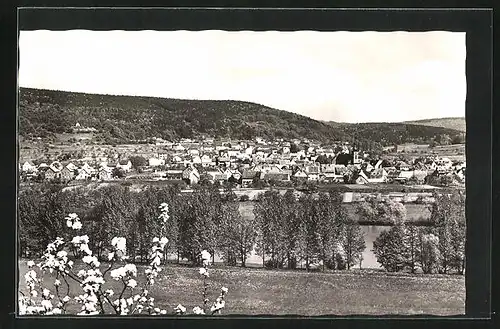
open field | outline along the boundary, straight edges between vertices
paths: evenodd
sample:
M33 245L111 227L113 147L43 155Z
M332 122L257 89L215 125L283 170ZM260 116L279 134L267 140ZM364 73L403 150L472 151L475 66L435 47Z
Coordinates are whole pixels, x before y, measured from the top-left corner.
M451 160L466 161L465 150L465 144L440 145L432 148L429 148L428 144L404 144L396 146L398 151L399 152L388 154L392 156L396 156L400 154L404 154L409 155L414 157L429 156L435 156L446 157Z
M225 286L229 288L224 314L246 314L250 315L275 314L321 315L332 314L342 315L353 314L420 314L453 315L463 314L465 310L465 281L463 276L391 274L373 271L356 271L329 273L309 273L301 271L281 271L222 267L210 269L209 288L209 297L212 301L219 292L220 287ZM174 307L180 303L190 310L201 303L202 281L196 268L169 265L159 274L158 283L150 291L150 295L155 298L156 306L172 312ZM19 264L20 290L27 293L24 283L24 275L27 269L25 260L20 260ZM51 274L46 274L44 280L50 289L54 290L50 283L54 280ZM73 313L79 311L79 305L71 301L70 308ZM116 290L119 286L115 280L105 282ZM79 287L73 284L70 289L77 292ZM139 276L143 271L143 267L139 266ZM144 280L140 275L139 284Z

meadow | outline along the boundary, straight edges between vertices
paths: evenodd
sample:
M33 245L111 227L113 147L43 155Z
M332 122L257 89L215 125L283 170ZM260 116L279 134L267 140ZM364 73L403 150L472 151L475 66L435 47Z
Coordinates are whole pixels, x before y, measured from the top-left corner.
M451 315L465 314L465 283L464 276L452 275L425 275L359 270L336 272L308 272L296 270L269 270L248 268L216 266L210 269L209 288L209 299L214 300L223 285L229 289L226 301L225 315L338 315L361 314L372 315L395 314L414 315L418 314ZM150 290L150 295L155 298L156 306L173 313L173 308L180 303L190 310L195 306L201 306L202 300L201 293L203 282L196 268L172 264L168 264L160 274L157 283ZM19 260L20 291L27 293L24 283L24 275L27 271L26 260ZM120 285L106 274L106 287L119 291ZM46 273L43 282L53 291L54 274ZM81 306L71 301L68 308L71 313L79 311ZM143 266L138 266L139 287L143 281ZM73 296L81 288L73 282L70 287ZM81 268L82 264L75 264L76 271ZM65 293L64 284L61 290Z

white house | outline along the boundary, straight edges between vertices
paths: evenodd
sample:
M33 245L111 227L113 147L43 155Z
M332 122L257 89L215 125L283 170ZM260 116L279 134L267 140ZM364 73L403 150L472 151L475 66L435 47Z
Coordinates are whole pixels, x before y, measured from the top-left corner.
M155 167L165 165L165 160L163 159L154 158L150 158L148 161L150 167Z
M126 172L130 172L132 168L132 164L130 160L120 160L116 166L117 168L121 168L122 169Z
M37 171L37 169L35 165L31 162L27 161L22 165L22 171L25 172L32 172Z

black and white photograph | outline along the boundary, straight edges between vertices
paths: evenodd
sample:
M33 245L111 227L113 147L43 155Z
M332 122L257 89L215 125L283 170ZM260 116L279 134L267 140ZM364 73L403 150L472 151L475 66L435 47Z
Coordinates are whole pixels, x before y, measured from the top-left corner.
M39 29L19 31L18 108L18 194L17 198L18 316L136 316L327 315L465 315L466 285L466 110L466 32L441 31L240 31L208 30L142 31L77 29L57 31Z

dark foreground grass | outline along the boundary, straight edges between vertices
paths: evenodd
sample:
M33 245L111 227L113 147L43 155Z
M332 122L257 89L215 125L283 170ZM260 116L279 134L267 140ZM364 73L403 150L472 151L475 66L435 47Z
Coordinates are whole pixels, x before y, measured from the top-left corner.
M375 315L392 314L416 314L457 315L465 313L465 281L463 276L390 274L374 271L323 273L309 273L302 271L274 271L270 270L221 267L210 269L209 288L209 297L211 301L216 298L222 286L229 287L224 314L261 315L265 314L282 315L290 314L303 315L324 315L333 314L338 315L361 314ZM202 305L201 291L203 283L196 268L168 264L160 274L157 284L150 289L150 295L155 298L156 306L173 313L173 308L180 303L190 311L193 307ZM24 274L27 270L26 261L22 260L19 264L20 291L27 292L24 283ZM116 292L121 290L121 285L106 276L106 289L112 287ZM54 274L45 274L44 279L49 289L53 290ZM72 301L69 310L73 313L80 311L80 306ZM71 287L74 292L81 291L75 282ZM143 266L138 266L139 273L143 273ZM138 282L143 282L143 277L139 276ZM124 296L128 298L131 294L127 292ZM62 292L66 291L63 283Z

